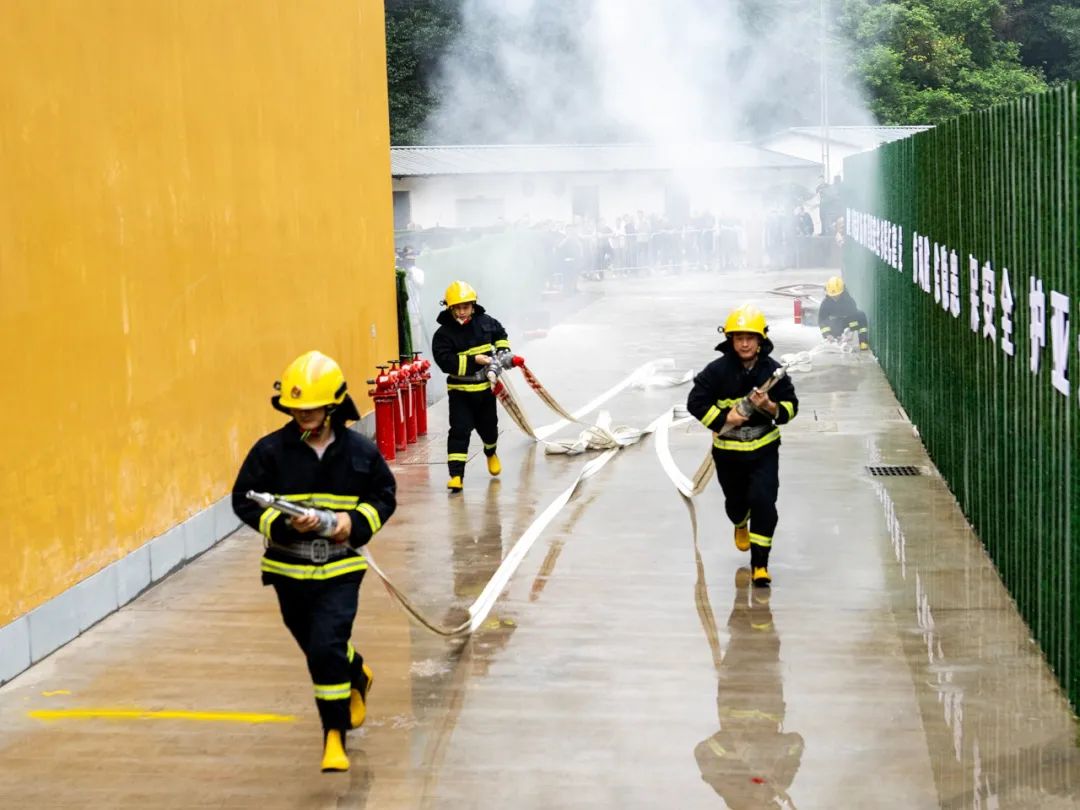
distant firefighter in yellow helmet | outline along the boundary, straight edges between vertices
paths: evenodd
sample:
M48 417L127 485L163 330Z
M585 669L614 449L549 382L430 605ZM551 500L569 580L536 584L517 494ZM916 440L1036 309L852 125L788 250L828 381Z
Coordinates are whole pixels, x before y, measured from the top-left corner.
M839 276L832 276L825 285L826 296L818 311L818 324L823 338L839 340L847 328L857 335L860 350L868 350L868 323L866 314L857 308L857 304L845 287L843 279Z
M285 425L258 440L246 456L233 487L232 506L238 517L263 535L266 547L261 566L263 584L274 586L283 620L305 656L324 733L322 771L347 771L350 763L345 748L345 731L363 724L374 674L350 641L360 585L368 564L361 551L396 510L396 484L392 473L373 442L346 425L360 418L339 365L327 355L311 350L290 363L275 386L279 393L271 398L272 407L291 416ZM289 517L272 507L264 507L245 497L251 489L328 512L337 520L332 529L323 526L317 517Z
M487 368L495 358L511 351L506 330L477 303L477 292L465 281L453 281L446 290L443 303L446 307L437 318L439 326L432 339L432 354L436 363L447 375L450 425L447 444L447 458L449 477L447 488L452 492L462 491L471 433L474 429L480 436L490 475L498 476L502 469L497 453L498 423L497 404L486 375Z
M708 364L695 378L687 403L688 411L714 433L712 452L719 482L724 493L726 514L734 525L734 543L740 551L750 550L753 586L766 588L771 582L768 564L778 517L776 506L779 485L778 470L780 431L778 426L788 423L798 413L798 400L790 377L783 376L766 391L759 391L781 365L770 356L773 348L764 314L748 303L732 311L721 330L725 338L716 348L723 355Z

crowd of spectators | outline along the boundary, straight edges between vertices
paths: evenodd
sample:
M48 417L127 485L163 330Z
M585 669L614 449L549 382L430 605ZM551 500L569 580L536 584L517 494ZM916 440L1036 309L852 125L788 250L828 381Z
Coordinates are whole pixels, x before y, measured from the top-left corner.
M710 212L695 212L677 222L664 215L640 210L618 216L613 222L576 217L573 222L538 221L500 222L487 227L460 229L411 227L397 234L399 265L402 257L414 257L425 249L437 249L465 243L487 235L528 232L533 243L539 242L539 254L547 275L561 285L576 279L599 280L611 277L657 275L691 272L724 272L751 268L774 269L833 265L838 248L837 230L843 228L838 209L822 207L824 227L817 224L804 205L785 210L780 207L742 219L718 216ZM831 198L827 192L821 199Z

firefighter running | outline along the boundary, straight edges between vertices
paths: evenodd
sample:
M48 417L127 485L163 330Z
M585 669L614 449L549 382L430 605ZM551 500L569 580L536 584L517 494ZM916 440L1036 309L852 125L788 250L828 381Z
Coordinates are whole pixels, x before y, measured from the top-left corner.
M438 316L439 327L432 338L432 354L437 365L448 375L449 429L447 445L449 478L447 487L452 493L463 490L463 481L471 433L475 429L483 443L489 474L497 477L502 470L497 454L498 420L496 400L486 376L487 368L495 359L511 352L505 329L477 303L477 292L464 281L455 281L447 288L443 304L447 307Z
M319 352L307 352L288 366L275 387L281 392L271 399L273 407L293 417L286 425L258 440L249 452L237 476L232 495L233 508L239 518L265 536L266 550L261 562L262 584L274 586L284 622L306 657L324 733L323 772L348 771L349 761L345 747L345 732L364 723L367 697L373 682L372 672L350 641L360 585L368 564L358 549L372 539L396 508L395 479L372 441L346 426L360 418L338 363ZM245 497L249 490L272 493L285 499L336 513L336 528L326 537L317 536L318 518L286 518L276 509L262 507Z
M819 328L823 338L840 340L845 330L849 329L858 336L860 350L868 350L868 324L867 317L863 311L859 310L854 299L846 289L841 277L833 276L826 283L826 297L819 308L818 319Z
M770 356L773 346L763 312L745 303L730 314L722 330L725 338L716 348L723 356L708 364L695 378L687 403L688 411L714 433L712 452L719 481L724 493L726 514L735 526L734 543L740 551L750 550L753 586L768 587L771 581L768 562L777 520L779 426L788 422L797 415L798 403L791 379L783 375L767 392L757 391L781 365ZM745 414L736 406L746 397L753 408ZM726 426L728 431L722 437L716 434Z

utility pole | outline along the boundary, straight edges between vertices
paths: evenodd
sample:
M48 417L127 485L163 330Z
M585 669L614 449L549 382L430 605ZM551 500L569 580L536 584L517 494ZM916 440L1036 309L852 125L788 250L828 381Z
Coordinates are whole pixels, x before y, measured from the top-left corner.
M826 15L827 5L826 0L819 0L820 32L820 114L822 141L822 161L824 172L824 179L826 183L831 182L829 112L829 88L827 62L828 49L827 44L827 20Z

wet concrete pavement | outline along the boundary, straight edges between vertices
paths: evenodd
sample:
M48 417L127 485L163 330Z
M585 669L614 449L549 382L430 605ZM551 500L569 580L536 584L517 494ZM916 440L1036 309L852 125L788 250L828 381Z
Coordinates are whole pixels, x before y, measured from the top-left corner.
M350 735L351 772L320 775L320 735L305 666L277 615L273 593L258 584L259 538L251 531L238 533L0 690L0 807L711 808L1051 808L1080 806L1080 759L1076 722L983 551L932 466L872 358L822 354L795 381L802 412L783 432L778 528L770 567L775 584L768 596L748 588L715 483L696 500L697 545L687 509L658 463L652 437L624 451L581 488L534 545L482 629L467 643L442 640L407 620L372 574L364 584L354 641L376 672L367 725ZM397 460L400 509L375 540L378 561L433 619L450 621L473 601L516 539L576 477L588 457L547 456L502 416L502 478L488 478L475 436L462 495L445 494L445 408L431 413L432 434ZM816 329L792 325L790 300L765 293L780 284L824 280L826 273L801 272L610 281L599 286L602 297L538 341L513 343L553 395L572 410L606 390L648 359L673 358L678 369L700 368L715 356L716 326L733 305L751 299L769 314L778 354L816 346ZM625 390L605 405L617 423L642 427L687 396L685 387ZM255 723L248 717L41 718L40 711L73 709L261 713L282 721ZM691 474L709 447L708 433L695 423L670 435L673 457ZM557 420L520 384L515 387L535 426ZM865 468L874 465L916 465L924 475L874 478Z

